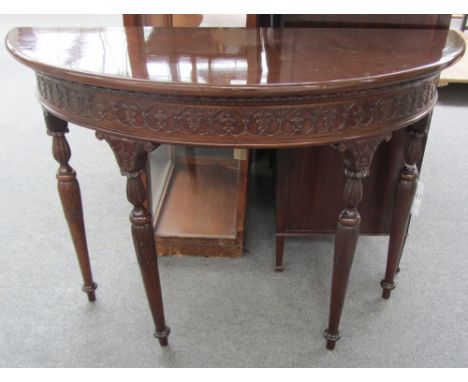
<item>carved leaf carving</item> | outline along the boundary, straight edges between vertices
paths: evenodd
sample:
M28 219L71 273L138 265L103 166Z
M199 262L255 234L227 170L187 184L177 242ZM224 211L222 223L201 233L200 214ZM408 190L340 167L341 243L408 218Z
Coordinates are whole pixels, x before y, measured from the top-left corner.
M143 169L146 162L146 157L147 153L153 150L157 145L147 142L130 139L106 133L97 132L96 137L101 140L106 140L111 147L115 155L117 161L122 173L127 176L130 175L135 176Z
M394 85L384 88L365 90L340 94L320 95L308 95L280 97L236 98L220 98L159 95L115 90L74 83L37 73L38 90L41 98L48 104L72 114L92 119L101 127L111 127L117 124L129 129L143 129L161 132L192 135L229 136L249 135L258 136L306 136L312 134L325 134L342 130L368 127L387 124L408 118L424 110L436 100L437 76L410 84Z

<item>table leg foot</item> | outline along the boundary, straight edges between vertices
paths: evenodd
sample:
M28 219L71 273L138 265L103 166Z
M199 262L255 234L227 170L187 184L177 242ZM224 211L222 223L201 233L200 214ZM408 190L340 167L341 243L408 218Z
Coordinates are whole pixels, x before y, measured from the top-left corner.
M167 325L164 331L155 331L153 335L154 335L154 337L158 339L159 342L161 347L169 346L168 345L168 337L170 333L170 329Z
M94 281L91 285L83 285L82 289L87 295L89 302L94 302L96 299L95 290L97 289L97 285Z
M389 283L385 282L385 280L382 280L380 284L383 289L382 294L382 298L387 299L389 299L391 294L391 292L396 286L395 282Z
M323 334L323 335L327 342L326 343L326 348L329 350L334 350L335 348L336 342L340 340L341 336L341 332L339 331L335 334L330 333L328 329L326 329Z

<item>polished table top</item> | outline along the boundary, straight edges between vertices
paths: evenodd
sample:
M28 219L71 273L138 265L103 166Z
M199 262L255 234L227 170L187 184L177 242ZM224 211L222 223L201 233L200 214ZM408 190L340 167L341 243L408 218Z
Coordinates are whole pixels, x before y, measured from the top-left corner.
M288 28L284 29L208 28L15 28L6 37L7 48L17 57L33 68L52 75L59 74L69 79L104 86L117 86L130 89L198 94L202 91L206 94L226 95L249 94L254 95L261 90L261 95L270 94L308 92L354 88L358 82L362 87L399 81L410 76L414 78L439 71L448 65L462 53L464 44L457 32L442 30L360 29L314 29Z
M281 29L163 28L14 28L7 36L5 44L14 57L37 72L39 97L42 104L47 110L64 119L94 129L161 143L240 147L294 147L329 144L347 140L385 134L409 124L429 113L437 99L436 88L440 71L457 60L464 53L464 42L456 32L440 30L329 29Z

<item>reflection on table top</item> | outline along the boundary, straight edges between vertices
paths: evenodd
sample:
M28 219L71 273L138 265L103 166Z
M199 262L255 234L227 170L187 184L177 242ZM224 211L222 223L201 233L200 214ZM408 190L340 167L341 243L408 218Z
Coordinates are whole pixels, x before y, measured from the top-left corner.
M138 27L128 28L119 27L115 28L14 28L6 38L7 48L19 59L35 69L49 74L104 86L111 86L112 81L120 81L125 87L155 90L175 88L179 91L199 91L204 89L208 92L257 90L273 93L287 90L308 91L331 89L345 89L358 83L362 86L395 82L410 77L416 77L435 72L448 65L464 52L464 42L455 32L443 30L358 29L310 29L294 28L272 29L220 28L164 28Z

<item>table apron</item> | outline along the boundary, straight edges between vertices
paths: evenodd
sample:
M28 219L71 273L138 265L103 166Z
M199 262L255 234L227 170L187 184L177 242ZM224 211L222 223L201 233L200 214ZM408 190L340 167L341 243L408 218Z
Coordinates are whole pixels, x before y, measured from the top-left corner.
M38 98L46 110L64 120L100 131L112 133L130 138L161 143L182 144L204 146L262 148L300 147L331 144L349 140L366 138L384 134L411 124L429 113L437 101L438 74L402 83L357 91L328 94L275 97L231 97L225 98L180 96L128 91L98 87L56 78L37 72Z

